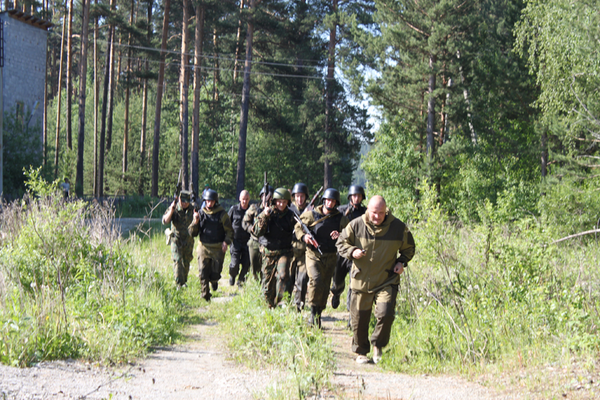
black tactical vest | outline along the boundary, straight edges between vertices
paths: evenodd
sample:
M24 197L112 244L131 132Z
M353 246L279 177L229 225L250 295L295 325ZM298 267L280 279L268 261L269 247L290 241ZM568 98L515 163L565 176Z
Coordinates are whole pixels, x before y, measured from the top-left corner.
M234 234L234 239L245 243L249 240L250 236L248 232L244 230L242 226L242 222L247 210L241 208L240 203L231 207L229 214L231 221Z
M263 236L259 237L259 243L269 250L292 250L292 240L294 232L295 221L293 217L293 213L286 209L283 214L282 214L277 211L273 211L268 221L268 226L267 233Z
M310 228L314 234L316 241L320 245L322 253L334 253L337 251L336 246L336 240L333 240L330 235L332 231L340 231L340 223L343 216L340 212L325 219ZM326 216L321 214L314 210L312 212L314 220L316 221L325 217Z
M361 204L360 204L355 208L350 205L352 204L347 204L342 206L338 207L339 212L344 215L351 221L363 215L367 211L366 207Z
M224 227L221 221L223 214L226 210L222 210L218 212L210 215L204 212L201 213L201 220L199 225L200 231L200 241L207 244L222 243L225 239L225 232Z

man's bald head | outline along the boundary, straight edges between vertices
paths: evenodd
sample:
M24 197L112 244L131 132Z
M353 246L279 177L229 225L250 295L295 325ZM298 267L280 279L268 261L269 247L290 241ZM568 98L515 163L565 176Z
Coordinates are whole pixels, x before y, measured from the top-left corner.
M369 202L367 208L367 213L370 221L376 226L381 224L385 220L386 210L386 203L384 198L380 195L372 196Z
M249 192L246 190L242 190L240 193L239 198L240 204L242 208L244 210L248 208L250 199Z

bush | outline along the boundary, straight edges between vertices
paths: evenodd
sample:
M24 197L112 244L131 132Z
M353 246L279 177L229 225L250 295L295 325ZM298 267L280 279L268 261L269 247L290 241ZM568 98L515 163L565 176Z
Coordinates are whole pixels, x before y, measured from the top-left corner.
M89 205L81 201L64 202L60 194L52 194L57 183L45 184L36 173L30 171L28 187L36 190L31 195L44 195L38 199L27 195L22 201L5 204L0 223L3 234L0 253L0 361L7 364L24 366L44 360L77 357L106 362L118 362L143 352L153 345L171 343L182 320L181 298L164 276L147 266L136 264L132 259L125 243L121 241L113 223L113 211L98 204Z

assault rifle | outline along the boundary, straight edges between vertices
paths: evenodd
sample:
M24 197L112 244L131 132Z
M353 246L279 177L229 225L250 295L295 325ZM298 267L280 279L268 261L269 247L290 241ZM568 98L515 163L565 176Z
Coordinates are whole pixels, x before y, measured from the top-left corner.
M180 167L178 178L178 182L176 187L175 196L175 201L177 201L179 196L182 189L182 185L181 176L182 170Z
M294 218L300 225L305 234L309 236L315 243L317 243L316 249L319 253L319 254L323 255L321 248L321 247L316 240L313 234L308 227L301 219L299 216L293 209L289 208L289 210L293 212L294 216Z
M314 209L314 204L319 195L321 194L324 188L322 185L321 187L315 194L306 208L306 210L310 211Z
M267 173L265 170L264 175L264 179L263 194L264 194L262 202L262 208L263 210L270 206L271 196L272 198L271 193L269 190L269 184L267 178Z

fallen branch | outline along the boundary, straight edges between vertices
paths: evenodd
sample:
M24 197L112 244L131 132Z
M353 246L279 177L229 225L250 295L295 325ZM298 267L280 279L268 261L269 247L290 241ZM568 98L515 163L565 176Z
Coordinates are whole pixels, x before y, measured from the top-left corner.
M589 234L596 233L600 233L600 229L593 229L595 230L591 230L575 234L562 238L552 242L551 244L555 244L560 242L566 240L577 237Z

